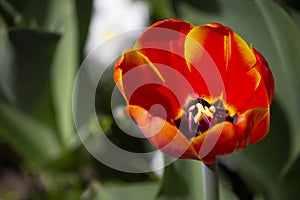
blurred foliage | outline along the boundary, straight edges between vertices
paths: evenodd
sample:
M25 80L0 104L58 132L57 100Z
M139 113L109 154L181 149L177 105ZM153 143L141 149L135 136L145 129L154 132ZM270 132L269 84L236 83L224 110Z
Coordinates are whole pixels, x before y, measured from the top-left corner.
M72 93L75 74L84 57L83 50L88 32L89 23L92 11L92 0L0 0L0 199L84 199L103 199L107 200L122 199L201 199L202 194L201 171L201 162L180 160L166 167L163 177L159 179L151 173L145 174L131 174L114 170L101 164L89 154L81 143L75 130L72 115ZM299 89L300 59L299 55L300 47L300 9L299 2L295 0L252 0L149 0L152 21L170 18L179 18L195 24L202 24L212 22L219 22L229 26L265 55L274 74L276 87L275 100L272 106L271 132L262 142L250 146L244 151L221 158L221 199L300 199L298 184L300 176L300 96ZM100 124L113 142L132 151L144 151L148 149L143 142L121 133L121 131L112 120L110 106L110 94L114 86L112 80L105 80L106 87L105 95L96 97ZM8 179L14 180L16 184L10 186Z

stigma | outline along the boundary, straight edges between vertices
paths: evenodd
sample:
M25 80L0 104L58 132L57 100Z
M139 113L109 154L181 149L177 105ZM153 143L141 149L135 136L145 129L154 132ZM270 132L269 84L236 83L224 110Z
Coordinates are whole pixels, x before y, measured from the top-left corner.
M222 100L218 100L212 104L208 103L203 97L199 97L195 100L192 100L188 105L186 109L187 124L189 133L195 136L199 135L203 133L216 124L219 123L226 121L233 123L235 123L237 116L238 115L231 116L229 115L228 110L225 109L224 104Z

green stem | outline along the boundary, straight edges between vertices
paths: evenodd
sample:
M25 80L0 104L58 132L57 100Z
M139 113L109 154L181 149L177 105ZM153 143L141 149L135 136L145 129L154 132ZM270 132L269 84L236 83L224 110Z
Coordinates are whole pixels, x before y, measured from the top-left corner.
M218 160L216 159L215 163L211 164L208 164L202 163L203 184L203 188L204 200L218 200L219 198L219 191L218 172Z

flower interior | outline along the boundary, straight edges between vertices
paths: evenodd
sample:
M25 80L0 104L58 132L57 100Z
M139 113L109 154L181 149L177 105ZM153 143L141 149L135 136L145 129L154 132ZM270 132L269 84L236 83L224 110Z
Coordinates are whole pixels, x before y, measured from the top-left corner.
M224 105L223 100L219 99L212 103L210 103L202 97L197 97L199 98L190 100L188 104L185 108L185 114L181 118L174 121L177 127L181 129L184 134L189 138L197 136L203 133L216 124L226 121L235 124L237 118L237 114L231 115Z

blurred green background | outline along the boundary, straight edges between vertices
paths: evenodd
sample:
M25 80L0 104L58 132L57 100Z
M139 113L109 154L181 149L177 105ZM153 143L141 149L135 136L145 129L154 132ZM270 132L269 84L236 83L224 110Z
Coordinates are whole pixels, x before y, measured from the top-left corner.
M265 56L275 77L275 98L271 112L271 132L263 141L250 146L244 151L220 159L221 199L300 199L299 181L300 175L300 81L300 5L297 0L154 0L144 1L124 0L120 9L120 1L110 0L111 4L123 12L123 17L104 9L97 11L95 7L96 1L105 9L106 0L0 0L0 199L98 199L111 200L128 199L132 200L169 199L202 199L201 165L198 161L180 160L165 168L163 177L155 173L133 174L118 171L105 166L90 155L80 141L76 132L72 115L72 93L75 76L78 69L91 47L86 47L94 29L90 28L92 16L96 17L96 11L106 16L98 22L117 29L121 26L135 28L130 22L141 20L135 26L146 26L158 20L169 18L179 18L197 25L213 22L218 22L230 27ZM112 80L107 80L107 95L98 96L96 107L99 113L99 123L103 126L111 140L120 147L138 152L145 151L144 143L137 139L123 134L112 119L110 108L110 94L113 87ZM103 27L101 38L93 44L104 42L107 35L111 34L111 29ZM130 17L131 9L137 9L137 3L143 3L143 10L136 10L137 15Z

